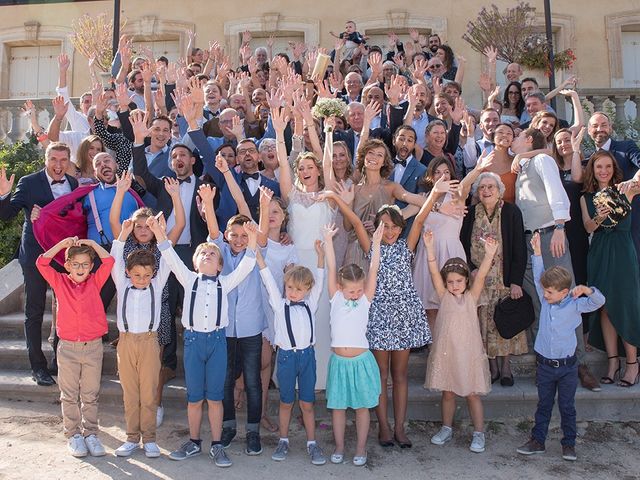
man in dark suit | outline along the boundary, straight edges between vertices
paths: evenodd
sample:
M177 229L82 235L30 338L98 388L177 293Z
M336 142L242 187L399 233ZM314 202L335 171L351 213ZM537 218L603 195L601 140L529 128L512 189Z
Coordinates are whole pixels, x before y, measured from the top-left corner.
M177 254L186 265L193 265L192 257L198 245L206 241L207 235L207 227L199 212L196 198L198 189L202 182L195 175L193 170L197 158L187 146L180 144L175 144L170 148L171 168L180 183L180 196L185 213L185 227L174 248ZM144 149L144 138L146 130L142 113L131 115L131 123L135 136L133 151L133 171L135 176L144 182L148 191L157 198L157 210L162 211L167 223L168 231L175 223L175 215L171 198L164 186L164 181L153 174L147 165ZM177 367L176 349L177 349L175 318L177 307L182 304L184 290L173 274L168 279L169 293L169 309L173 320L171 324L171 343L165 346L163 353L163 366L175 371ZM170 373L164 379L168 378L174 373Z
M365 113L365 106L359 102L351 102L347 108L347 120L350 128L346 130L334 132L334 141L344 141L349 149L353 159L354 167L356 164L356 155L364 125ZM391 137L390 130L377 127L369 132L369 138L379 138L385 141L390 149Z
M262 185L273 191L275 196L280 196L279 184L259 173L258 167L259 161L259 155L257 147L253 140L246 139L239 141L236 150L236 160L241 170L239 174L234 168L230 171L239 186L247 203L253 219L258 223L259 219L258 211L260 193L258 188ZM224 176L215 166L215 153L201 129L189 130L189 136L200 153L204 160L204 172L211 176L220 194L216 214L220 227L225 229L229 219L237 213L238 209L235 201L232 196Z
M411 193L418 193L424 191L420 184L422 179L426 173L427 167L415 158L414 151L417 136L414 128L408 125L402 125L395 131L394 138L395 156L393 157L394 169L391 175L390 179L399 184L406 190ZM407 224L403 232L405 238L411 228L413 217L407 219ZM409 204L396 200L396 205L401 208L405 208Z
M12 219L22 210L25 216L19 253L19 261L23 271L25 286L25 335L33 379L38 385L49 386L55 383L47 368L47 361L42 351L42 325L46 299L47 283L37 269L35 264L37 257L44 252L34 237L32 222L38 218L40 209L47 204L77 188L78 184L76 179L66 174L70 161L70 149L65 143L51 143L45 152L45 168L35 173L22 177L18 182L15 193L11 194L14 178L7 179L3 168L0 172L0 220L6 221ZM55 365L55 352L51 365Z
M618 141L611 138L612 128L610 119L604 112L595 112L588 121L588 133L594 142L597 149L601 149L611 152L614 156L623 172L624 183L629 184L632 182L640 182L640 149L634 141L630 140L626 140ZM632 237L640 261L640 196L636 196L632 202Z

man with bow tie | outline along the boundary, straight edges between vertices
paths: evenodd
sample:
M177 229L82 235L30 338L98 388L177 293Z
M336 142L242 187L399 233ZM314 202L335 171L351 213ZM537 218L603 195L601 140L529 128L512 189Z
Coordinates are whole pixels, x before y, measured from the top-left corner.
M496 109L490 108L486 108L481 112L480 119L478 126L482 134L482 138L478 140L471 138L467 139L463 152L464 166L467 171L474 168L482 152L491 153L494 147L493 140L493 135L496 128L500 123L500 116Z
M37 216L42 207L77 188L79 182L73 177L66 174L70 161L70 148L64 143L50 143L45 153L45 167L38 172L19 178L15 193L11 194L14 178L13 174L8 180L4 168L0 169L0 220L8 221L17 216L20 211L24 212L24 221L19 253L19 262L22 268L25 284L25 335L33 379L38 385L47 386L56 384L48 370L46 358L42 351L42 325L46 299L47 283L37 269L35 263L36 259L43 251L33 234L32 218ZM55 365L55 349L52 364Z
M426 174L427 167L417 160L414 154L417 135L413 127L409 125L402 125L397 129L393 138L395 153L393 160L394 164L394 169L390 179L399 184L407 191L413 193L418 193L424 190L419 187L419 180ZM403 232L403 238L407 236L414 218L407 219L407 225ZM396 205L401 208L407 207L407 203L396 200Z

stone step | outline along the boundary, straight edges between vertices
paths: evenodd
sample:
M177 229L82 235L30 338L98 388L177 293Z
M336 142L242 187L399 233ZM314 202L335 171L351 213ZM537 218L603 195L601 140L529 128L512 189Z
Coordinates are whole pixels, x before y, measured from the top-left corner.
M627 389L611 385L603 385L602 391L595 393L579 387L576 394L577 421L640 421L640 397L638 393L639 387ZM532 419L537 403L537 391L532 378L517 378L514 387L495 387L483 400L485 419L489 421L496 421L510 419ZM58 386L46 387L39 387L31 379L30 372L0 370L0 398L6 399L39 402L56 402L59 398ZM440 393L428 391L422 388L421 382L410 381L409 388L407 420L441 421ZM174 379L166 385L162 402L166 408L179 412L184 412L186 405L186 391L183 379ZM122 406L122 391L118 378L113 375L103 375L100 396L100 404ZM316 416L320 419L330 419L330 413L326 408L325 392L319 392L316 397ZM466 404L463 399L458 399L456 411L456 420L468 420L469 416ZM269 400L268 407L270 415L276 415L278 406L278 393L275 389L269 391ZM554 418L558 410L554 409Z
M0 329L3 339L24 339L24 328L25 316L23 312L18 312L0 316ZM107 319L109 331L109 338L114 339L117 337L118 333L116 322L116 314L107 313ZM42 331L43 339L49 337L51 327L52 313L49 311L44 313Z

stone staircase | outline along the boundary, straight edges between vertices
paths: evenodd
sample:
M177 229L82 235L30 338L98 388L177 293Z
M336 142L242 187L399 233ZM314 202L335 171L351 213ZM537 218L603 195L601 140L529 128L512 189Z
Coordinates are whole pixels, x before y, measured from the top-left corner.
M12 263L0 271L0 398L36 402L56 402L60 396L57 386L39 387L32 381L23 331L24 319L21 288L22 278L19 266ZM533 417L537 401L537 393L534 382L535 360L533 353L512 358L512 366L515 376L515 386L505 387L495 384L491 392L484 400L485 416L487 420L521 419ZM576 396L577 415L579 420L620 421L640 421L640 386L626 389L611 385L602 385L602 392L592 392L579 387ZM424 390L423 385L427 354L423 351L411 354L409 366L409 391L408 420L440 420L440 393ZM100 400L101 404L122 405L122 391L117 375L116 351L114 347L105 343L104 352L102 385ZM178 376L165 387L163 402L165 408L183 412L186 408L186 392L181 364L178 369ZM606 356L601 352L591 352L587 355L589 367L598 377L604 373L606 366ZM46 340L49 335L51 322L50 301L43 323L43 350L49 359L51 354L51 346ZM317 417L330 418L330 412L326 409L324 392L317 394ZM108 310L109 336L113 340L117 335L114 306ZM276 390L270 390L269 410L271 414L276 414L278 405L278 395ZM456 419L468 419L468 412L464 401L459 399ZM181 360L181 334L180 330L178 355Z

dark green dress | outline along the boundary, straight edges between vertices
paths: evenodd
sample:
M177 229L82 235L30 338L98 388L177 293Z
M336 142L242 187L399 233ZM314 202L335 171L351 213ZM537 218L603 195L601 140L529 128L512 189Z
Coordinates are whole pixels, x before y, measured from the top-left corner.
M598 229L594 232L588 254L587 265L588 284L601 290L606 299L605 307L611 322L619 336L631 345L640 347L640 271L631 233L631 215L629 214L616 225L612 225L609 219L605 220ZM589 315L590 324L589 343L598 349L605 350L600 319L600 310ZM595 216L596 212L592 193L585 193L584 196L590 217ZM619 340L618 354L624 357L624 348Z

